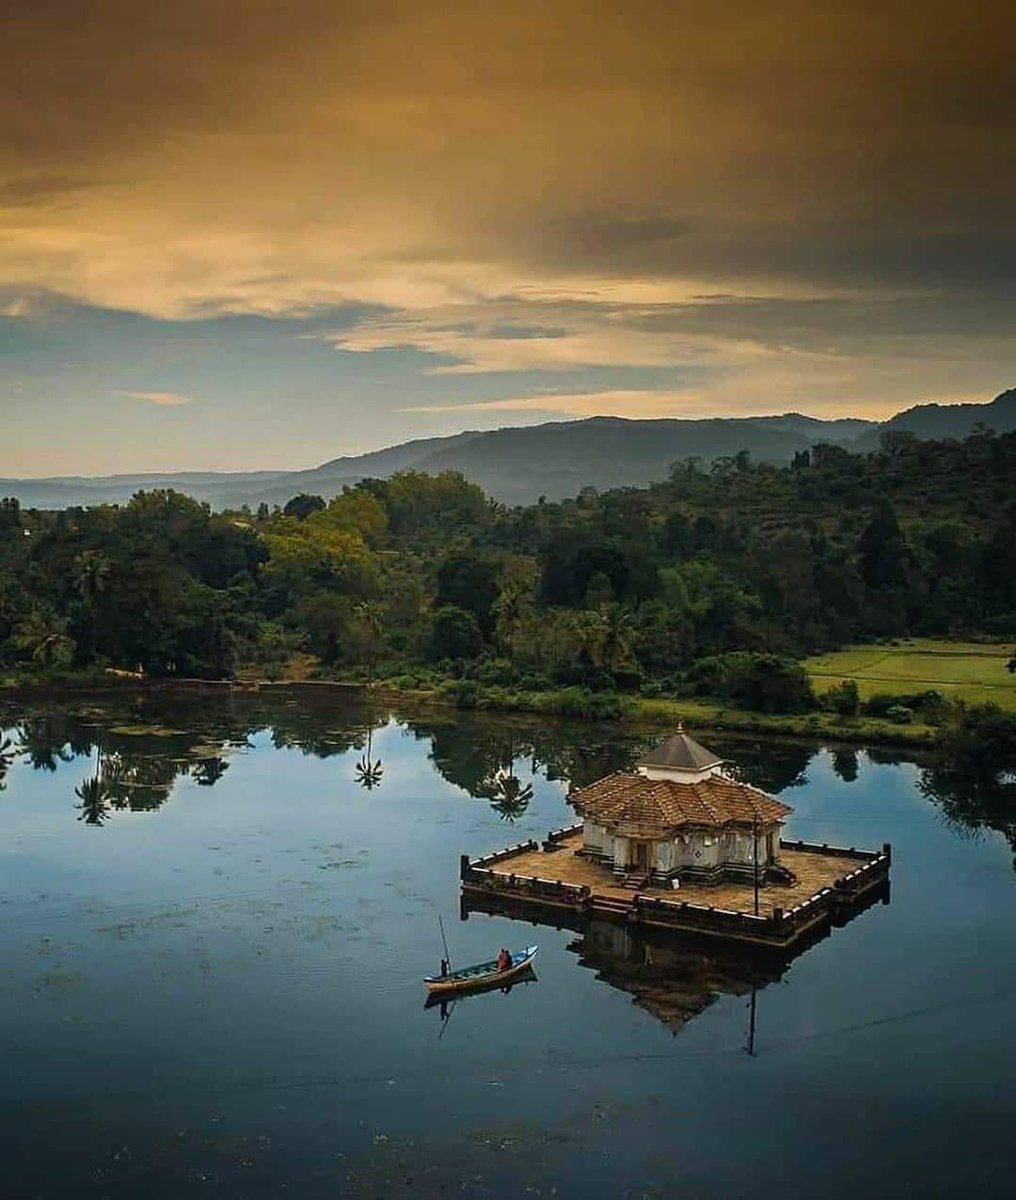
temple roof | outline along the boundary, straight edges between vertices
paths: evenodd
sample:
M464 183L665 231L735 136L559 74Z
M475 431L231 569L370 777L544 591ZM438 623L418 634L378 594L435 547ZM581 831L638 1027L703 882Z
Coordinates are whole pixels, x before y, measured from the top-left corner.
M712 752L699 744L684 731L683 726L679 725L677 731L672 737L661 743L637 762L637 767L657 767L701 771L720 764L724 761Z
M653 780L637 773L617 772L569 794L569 801L580 815L599 825L638 836L662 836L683 826L720 827L733 824L750 826L756 819L765 826L783 818L793 809L760 790L720 775L713 775L699 782L685 783L675 780Z

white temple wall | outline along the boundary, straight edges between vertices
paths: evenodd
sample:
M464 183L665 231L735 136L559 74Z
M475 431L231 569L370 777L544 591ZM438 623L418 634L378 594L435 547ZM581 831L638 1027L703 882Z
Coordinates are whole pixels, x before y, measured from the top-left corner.
M607 853L606 844L610 838L604 829L588 820L584 820L583 827L583 842L585 847Z
M740 828L714 831L696 830L659 840L639 839L649 841L652 847L651 870L668 874L687 868L710 868L729 863L749 866L753 865L754 839L752 831ZM622 868L630 866L631 839L613 833L586 819L583 826L583 841L586 848ZM760 864L765 864L778 859L780 826L776 823L760 833L758 843Z

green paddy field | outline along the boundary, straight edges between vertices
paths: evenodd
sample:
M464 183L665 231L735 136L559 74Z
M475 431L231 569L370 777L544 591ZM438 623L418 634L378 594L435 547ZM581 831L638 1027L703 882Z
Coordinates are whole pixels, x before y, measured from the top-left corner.
M878 693L901 693L935 689L950 697L974 704L991 701L1010 711L1016 711L1016 675L1006 669L1014 648L1007 644L990 644L915 639L900 641L896 644L858 646L804 660L817 694L821 694L844 679L855 679L863 699Z

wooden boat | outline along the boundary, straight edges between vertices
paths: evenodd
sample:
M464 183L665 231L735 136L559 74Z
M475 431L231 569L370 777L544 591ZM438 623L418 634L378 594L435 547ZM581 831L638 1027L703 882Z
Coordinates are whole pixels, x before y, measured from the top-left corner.
M485 987L508 985L530 969L539 947L534 945L511 954L512 966L504 970L498 970L497 961L493 960L457 970L444 975L425 977L424 982L429 992L434 995L447 994L481 989Z
M425 1011L440 1006L443 1015L451 1007L462 1001L466 1002L483 998L493 992L507 994L514 990L539 981L533 967L530 965L519 973L513 973L510 979L503 985L497 978L490 982L474 986L467 990L432 992L427 993L424 1004Z

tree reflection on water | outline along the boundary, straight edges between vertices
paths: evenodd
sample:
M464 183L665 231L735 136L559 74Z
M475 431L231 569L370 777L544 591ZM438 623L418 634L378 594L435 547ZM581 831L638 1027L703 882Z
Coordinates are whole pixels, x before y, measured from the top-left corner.
M0 792L6 787L6 777L8 772L15 761L16 755L14 746L10 739L0 735Z
M939 807L949 825L956 831L975 835L987 831L997 832L1006 839L1013 851L1013 866L1016 871L1016 758L1011 749L997 750L993 753L981 746L977 752L939 755L933 763L922 770L918 783L920 792Z
M352 773L356 783L370 791L380 786L385 769L373 750L373 733L396 719L411 736L430 743L429 758L442 777L472 797L490 804L502 819L515 823L528 812L538 777L579 787L614 771L628 768L660 735L632 732L606 724L428 710L424 714L363 698L281 689L271 692L155 692L24 704L0 703L0 773L1 792L18 764L47 773L101 748L93 775L74 787L80 821L99 828L116 812L155 812L168 800L179 780L189 778L201 788L213 788L229 771L231 757L248 749L254 736L267 731L274 746L324 759L360 751ZM953 745L921 763L918 787L958 831L995 830L1016 849L1016 762L1008 742L997 738ZM802 785L818 748L805 743L717 735L706 740L747 782L775 794ZM858 755L852 748L835 748L831 763L837 776L848 785L858 778ZM913 755L884 747L866 751L872 763L888 765L913 760Z
M355 776L357 783L368 790L372 790L380 785L383 775L383 765L380 759L374 759L372 753L372 742L373 726L368 726L366 745L363 755L356 765Z

